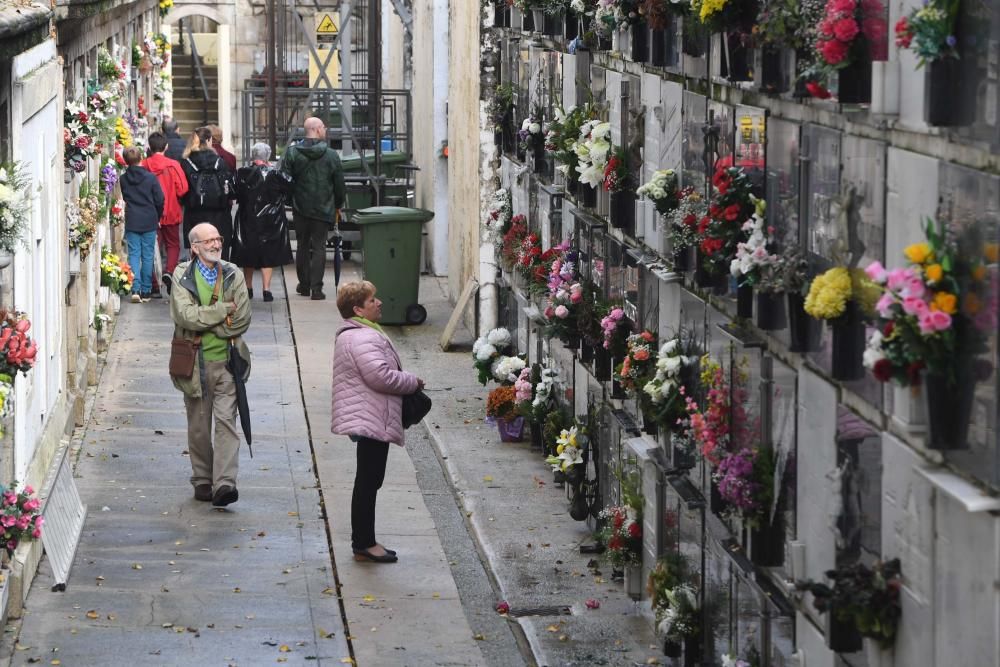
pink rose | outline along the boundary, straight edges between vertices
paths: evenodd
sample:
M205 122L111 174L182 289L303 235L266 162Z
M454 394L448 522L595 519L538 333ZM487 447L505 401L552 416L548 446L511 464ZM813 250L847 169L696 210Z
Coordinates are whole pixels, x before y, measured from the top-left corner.
M23 508L25 511L32 512L38 509L40 505L39 499L32 498L27 501L23 504Z
M919 315L919 326L920 330L923 335L930 335L934 333L948 329L951 325L951 316L941 311L929 311L929 310Z
M905 283L910 274L909 270L900 268L896 268L888 272L887 279L887 285L890 290L898 291Z
M33 538L37 539L41 537L42 532L40 528L35 528L31 533Z
M547 319L551 319L554 315L554 308L551 306L549 306L545 308L544 314L546 318Z
M44 516L40 515L35 517L35 525L40 528L45 523L45 519Z
M876 305L876 309L880 316L888 319L891 315L891 306L896 303L895 299L890 293L886 292L880 298Z
M27 529L30 523L30 517L26 515L23 515L16 520L16 526L19 530L23 530Z
M26 319L18 320L15 326L16 331L20 333L25 333L31 328L31 324L30 320Z
M7 528L11 527L15 525L16 521L15 517L8 515L0 516L0 523L3 527Z
M916 297L909 296L903 299L903 309L906 314L921 317L926 314L929 310L926 302L921 299Z
M834 26L834 34L837 39L844 42L850 42L856 37L859 32L859 28L856 21L852 18L845 18L836 22Z
M569 314L568 309L563 305L559 305L555 310L555 316L561 319L565 319Z
M885 284L888 273L881 263L877 261L873 261L865 270L866 275L874 282L880 284Z

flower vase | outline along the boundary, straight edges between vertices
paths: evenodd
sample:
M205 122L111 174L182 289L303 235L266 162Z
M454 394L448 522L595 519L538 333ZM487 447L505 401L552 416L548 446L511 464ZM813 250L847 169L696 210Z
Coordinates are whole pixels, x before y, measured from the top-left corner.
M655 420L650 418L643 414L643 431L647 434L656 437L658 434L658 425Z
M594 346L590 344L587 340L582 340L579 349L579 359L582 364L589 364L594 359Z
M786 327L785 299L783 293L765 292L759 291L756 296L756 324L761 330L770 331L780 330Z
M847 303L844 313L839 317L831 321L832 329L832 365L831 369L833 378L840 381L852 381L864 378L865 370L862 363L864 350L866 346L865 327L858 304L852 300Z
M947 378L941 374L925 372L921 375L927 420L927 432L926 445L929 449L941 451L961 450L968 448L968 433L974 401L975 383L971 360L959 359L955 366L955 384L949 383Z
M533 11L520 11L521 17L522 18L521 25L521 30L524 32L530 32L534 30Z
M787 300L788 309L787 313L790 332L790 351L802 353L817 351L819 348L822 331L820 322L804 311L804 297L798 293L787 293Z
M838 83L837 100L843 104L866 104L871 102L872 80L872 65L870 57L867 53L862 56L857 57L849 64L838 72Z
M529 425L530 440L532 449L543 451L542 429L541 424L531 422Z
M742 285L737 288L736 302L737 300L737 318L750 319L753 315L753 288L749 285Z
M542 32L544 28L545 18L545 12L541 9L531 9L530 13L532 18L532 31L538 32Z
M621 230L626 234L630 236L634 236L635 228L635 206L636 196L634 192L628 191L620 191L610 193L609 223L614 227Z
M617 376L614 376L612 384L612 392L611 397L612 399L623 400L628 398L628 394L622 385Z
M926 68L924 94L924 119L931 126L967 126L975 121L975 107L974 92L975 88L964 75L963 68L969 65L958 58L943 58L928 62Z
M680 445L674 443L672 446L672 467L675 469L692 469L695 465L694 457Z
M494 25L497 27L510 27L510 7L507 5L506 0L497 0L494 4Z
M545 155L544 140L538 137L535 141L532 151L532 161L533 173L539 174L544 172L546 169L546 162Z
M784 548L785 528L782 517L779 513L771 523L750 529L749 550L750 560L756 565L764 567L780 567L784 562L785 552Z
M563 22L563 39L568 43L577 37L579 33L579 19L574 13L567 11L562 14Z
M894 667L894 648L883 649L878 641L872 638L866 637L863 640L863 647L866 659L867 667Z
M762 91L771 94L779 94L788 91L788 78L786 74L786 65L785 52L778 48L764 47L761 52L761 78L760 87Z
M578 203L582 208L594 208L596 205L597 194L596 189L585 183L577 181L576 186L576 192Z
M637 601L641 599L644 586L642 575L642 565L626 565L624 571L624 589L626 593L632 600Z
M572 518L577 521L584 521L589 517L590 512L585 491L584 490L584 483L573 484L573 495L571 501L569 513Z
M829 649L838 653L852 653L862 650L862 637L852 622L843 622L837 618L836 608L829 608L826 613L826 644Z
M684 640L684 652L683 663L684 667L700 667L702 662L703 649L700 636L687 636Z
M683 653L683 645L669 638L664 639L663 652L665 657L674 658L680 658Z
M893 396L892 420L907 432L917 434L926 432L927 427L926 406L923 387L919 385L913 385L905 387L893 384L892 390Z
M609 351L601 344L596 347L594 357L594 374L597 380L604 382L611 380L612 370L611 355Z
M729 508L729 503L723 498L715 480L713 479L710 483L710 511L717 515L723 515Z
M666 31L662 30L650 29L648 38L649 42L649 64L658 67L665 67L667 64L667 54Z
M544 25L543 30L544 34L553 37L558 37L561 35L564 23L562 13L547 14L544 16Z
M0 269L4 269L11 265L13 261L13 254L9 252L0 252ZM77 249L77 257L79 257L79 252Z
M682 20L682 50L684 54L697 58L705 55L710 37L709 30L700 21L694 20Z
M696 263L696 250L694 246L688 246L680 249L673 254L673 261L674 271L678 273L683 273L691 271L694 267Z
M521 442L524 424L524 417L509 418L497 419L496 422L501 442Z
M630 57L633 62L642 63L646 62L649 57L649 31L644 23L636 23L631 26L630 53Z

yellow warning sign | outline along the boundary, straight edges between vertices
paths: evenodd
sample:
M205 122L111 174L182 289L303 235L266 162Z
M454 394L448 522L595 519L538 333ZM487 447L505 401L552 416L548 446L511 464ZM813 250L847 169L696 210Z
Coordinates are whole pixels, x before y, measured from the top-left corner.
M329 14L325 14L321 15L317 15L317 22L316 33L328 35L339 33L337 26Z

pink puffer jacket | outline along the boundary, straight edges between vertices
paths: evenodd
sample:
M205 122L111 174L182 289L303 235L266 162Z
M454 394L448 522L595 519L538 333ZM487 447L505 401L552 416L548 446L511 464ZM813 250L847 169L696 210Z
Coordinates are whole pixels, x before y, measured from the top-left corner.
M418 377L402 370L398 355L388 338L370 327L348 320L337 330L333 363L331 430L334 434L360 436L404 446L404 430L402 426L402 395L413 393L418 389Z

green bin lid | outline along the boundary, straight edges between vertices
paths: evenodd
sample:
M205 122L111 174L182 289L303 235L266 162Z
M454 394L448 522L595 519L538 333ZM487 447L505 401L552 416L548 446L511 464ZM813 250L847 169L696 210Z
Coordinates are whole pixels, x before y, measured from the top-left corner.
M358 225L397 222L415 222L424 223L434 218L434 212L425 209L390 206L363 208L355 212L350 219Z
M410 158L408 154L401 151L382 151L382 165L396 165L406 163ZM346 172L353 172L362 171L360 154L355 154L348 156L342 156L341 159L342 166ZM365 155L365 162L372 166L374 165L374 153L369 153Z

